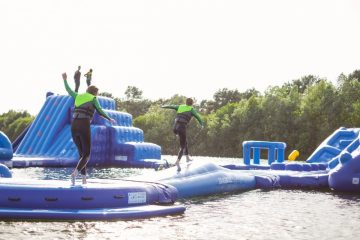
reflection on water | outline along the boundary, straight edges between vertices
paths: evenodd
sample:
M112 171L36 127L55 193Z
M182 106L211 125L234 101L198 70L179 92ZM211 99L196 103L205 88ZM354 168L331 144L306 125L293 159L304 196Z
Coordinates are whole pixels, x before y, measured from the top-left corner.
M335 193L328 191L288 190L273 190L269 191L253 190L234 194L223 194L206 197L189 199L180 201L187 207L186 212L182 215L128 221L56 222L0 222L0 239L130 239L207 239L277 239L357 239L360 235L360 195ZM72 169L60 168L47 169L37 168L13 169L14 177L38 179L67 179ZM89 169L89 178L119 179L153 171L148 169L112 169ZM209 160L219 163L233 163L240 160L234 159L226 159L204 158L199 157L195 160Z

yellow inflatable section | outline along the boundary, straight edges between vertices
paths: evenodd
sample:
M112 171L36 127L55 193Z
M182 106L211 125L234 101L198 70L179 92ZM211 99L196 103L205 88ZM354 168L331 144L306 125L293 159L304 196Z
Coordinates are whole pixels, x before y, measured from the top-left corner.
M297 158L300 154L298 150L294 150L289 154L288 159L288 160L293 161L297 159Z

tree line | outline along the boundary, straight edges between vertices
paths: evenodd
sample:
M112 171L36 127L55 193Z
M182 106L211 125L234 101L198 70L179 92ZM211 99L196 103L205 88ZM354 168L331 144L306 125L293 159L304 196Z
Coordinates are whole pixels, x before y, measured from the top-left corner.
M205 128L201 129L194 119L188 126L188 141L191 155L230 157L242 157L242 142L248 140L281 141L287 144L286 155L295 149L300 151L300 159L305 160L325 138L340 127L360 127L360 70L356 70L348 75L340 74L336 83L311 75L290 81L280 86L270 86L263 94L253 88L243 92L224 88L218 90L213 96L213 100L204 100L195 104L195 108L199 111L205 122ZM117 110L127 112L133 115L134 126L143 130L145 135L145 141L156 143L162 147L162 154L176 155L178 148L178 141L171 130L176 112L160 108L164 104L183 104L187 96L175 95L169 99L160 99L153 101L143 98L141 89L130 85L126 90L124 99L116 98L110 93L102 93L101 95L113 98L116 102ZM0 115L0 129L12 140L31 122L34 117L25 112L10 111Z

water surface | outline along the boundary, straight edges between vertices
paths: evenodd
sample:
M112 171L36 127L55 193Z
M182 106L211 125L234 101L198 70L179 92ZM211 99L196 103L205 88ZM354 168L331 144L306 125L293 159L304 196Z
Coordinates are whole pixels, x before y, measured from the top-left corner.
M360 239L360 195L335 193L330 191L296 190L279 190L254 190L243 192L188 199L179 202L187 207L186 213L181 215L124 221L120 220L116 221L59 222L29 221L0 221L0 239L112 239L182 239L186 240L191 239L235 239L247 239L251 240L264 239L272 240L289 239ZM46 179L67 179L72 169L60 168L51 169L35 168L13 169L13 175L17 178ZM145 169L112 169L90 169L89 174L91 178L117 179L149 172L155 170ZM211 161L221 164L239 162L239 159L197 157L195 161ZM170 160L174 157L169 156Z

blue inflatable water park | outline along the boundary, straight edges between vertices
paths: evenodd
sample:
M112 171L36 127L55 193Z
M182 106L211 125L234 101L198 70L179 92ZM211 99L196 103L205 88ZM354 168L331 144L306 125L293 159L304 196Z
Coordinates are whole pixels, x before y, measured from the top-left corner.
M10 157L10 153L6 154L4 160L12 159L8 163L12 167L65 167L76 166L79 156L75 145L72 140L70 128L71 118L74 108L74 101L70 96L56 95L49 93L43 106L33 122L13 143L13 158ZM116 120L116 124L112 125L107 121L95 113L91 126L92 143L91 155L88 166L111 167L155 167L165 163L161 159L161 147L155 144L144 142L144 134L142 130L132 126L132 116L127 113L115 111L115 100L104 97L98 97L99 102L106 113L112 118Z
M49 94L41 110L31 125L12 143L4 133L0 132L0 219L35 220L105 220L142 218L184 213L186 209L176 201L182 199L217 194L234 193L256 189L313 189L360 193L360 149L359 138L360 128L339 128L320 144L310 157L305 161L295 161L299 151L294 151L285 159L286 142L254 141L243 141L243 163L223 165L196 160L182 163L180 173L173 167L168 167L167 162L161 159L161 147L155 144L144 142L144 135L142 130L132 126L132 115L115 110L115 102L110 98L99 97L100 103L107 113L116 120L116 124L110 124L98 116L94 118L91 126L92 142L93 146L89 163L92 167L157 168L161 165L164 169L138 176L120 180L90 179L87 184L71 186L70 181L58 180L26 180L17 179L12 176L11 168L40 167L74 167L78 160L77 150L71 138L70 129L73 100L68 96ZM267 162L260 158L267 152Z

